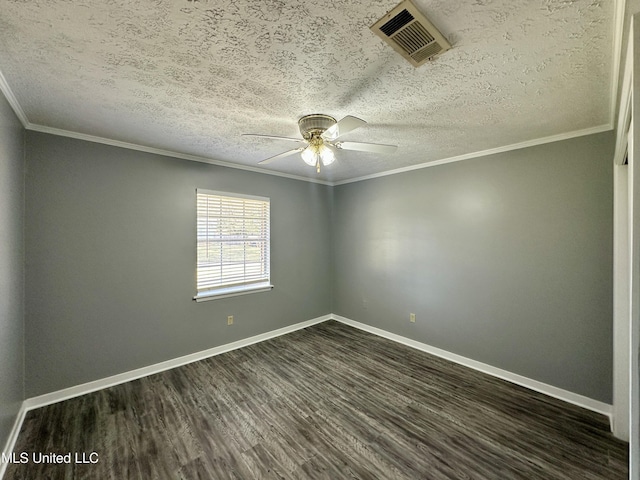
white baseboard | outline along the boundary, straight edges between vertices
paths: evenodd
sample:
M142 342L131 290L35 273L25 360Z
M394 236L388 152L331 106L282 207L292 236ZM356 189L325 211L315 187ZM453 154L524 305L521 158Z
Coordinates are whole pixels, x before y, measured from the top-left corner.
M398 335L338 315L332 314L330 318L345 324L411 347L451 361L456 363L530 389L604 415L608 417L611 426L612 418L612 405L608 404L565 390L480 362Z
M12 453L25 417L28 411L106 388L151 375L227 352L290 333L331 319L333 317L329 314L323 316L237 341L156 364L57 391L24 400L18 413L4 450L2 451L6 456ZM2 480L8 464L0 462L0 480Z
M28 411L113 386L161 372L280 336L329 320L333 320L437 356L547 395L607 416L612 420L612 406L608 404L580 395L504 370L374 327L334 314L323 316L237 341L127 372L27 399L22 403L4 450L5 455L12 453L25 416ZM7 465L0 462L0 480L2 479Z
M2 451L5 455L9 454L14 451L15 444L22 426L27 410L23 401L21 406L16 416L13 426L11 430L4 449ZM0 479L2 479L5 473L8 463L0 461Z
M148 366L68 388L31 398L25 399L26 410L31 410L120 384L168 370L237 349L293 332L331 319L330 314L275 330L223 345Z

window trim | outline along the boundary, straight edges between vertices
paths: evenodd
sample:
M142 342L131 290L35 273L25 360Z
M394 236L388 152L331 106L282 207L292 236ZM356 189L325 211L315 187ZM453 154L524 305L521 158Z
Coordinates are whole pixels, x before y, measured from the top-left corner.
M192 297L197 303L212 300L237 296L254 293L267 292L274 288L274 285L266 282L262 284L256 284L249 286L240 286L223 288L213 291L204 292Z
M226 298L253 293L267 292L274 288L270 278L270 273L271 267L270 262L271 258L270 251L271 244L270 221L271 223L270 213L271 199L267 197L230 192L221 191L196 188L196 199L199 194L211 195L260 201L269 203L269 235L268 239L269 253L269 277L266 281L247 284L224 286L214 289L198 292L197 277L197 252L196 256L196 294L193 298L197 303L217 299ZM196 222L197 224L198 215L196 211ZM196 237L197 235L197 227L196 229Z

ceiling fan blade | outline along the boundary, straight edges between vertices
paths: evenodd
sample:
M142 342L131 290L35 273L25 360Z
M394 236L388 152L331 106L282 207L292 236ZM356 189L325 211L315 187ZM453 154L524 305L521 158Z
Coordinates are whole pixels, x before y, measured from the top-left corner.
M396 151L397 147L396 145L376 144L371 143L353 142L336 142L334 146L339 149L361 151L367 152L378 153L386 153L390 154Z
M299 147L301 148L294 149L281 153L258 162L258 164L263 164L261 165L267 164L273 161L274 160L292 155L299 152L301 152L307 147Z
M365 124L365 121L356 117L350 116L346 116L322 133L321 137L326 140L330 141L334 140L343 135Z
M299 138L286 137L269 135L257 134L242 134L242 136L250 136L264 138L279 140L285 140L298 142L303 143L305 139Z

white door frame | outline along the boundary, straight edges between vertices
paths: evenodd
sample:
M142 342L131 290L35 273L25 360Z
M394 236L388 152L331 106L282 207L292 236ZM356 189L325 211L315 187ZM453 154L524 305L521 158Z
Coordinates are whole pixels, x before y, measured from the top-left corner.
M640 14L632 16L630 27L617 128L616 150L614 156L614 371L612 430L614 435L630 442L629 479L640 480L640 370L639 366L640 344L640 214L633 214L640 212L640 167L635 166L640 163L640 117L634 120L634 112L640 112L640 95L634 95L634 91L640 92L640 52L634 50L634 45L640 45L640 31L633 26L640 18ZM623 165L626 158L629 165Z
M630 375L630 480L640 480L640 370L639 366L640 344L640 166L640 117L634 119L635 112L640 112L640 95L633 94L640 91L640 51L635 50L634 46L640 45L640 28L633 28L640 19L640 14L636 14L631 19L629 48L631 52L632 63L631 112L631 124L629 140L630 163L629 167L630 229L630 329Z
M633 36L633 21L632 21L626 58L617 128L617 135L613 169L614 191L614 207L613 298L614 302L613 315L613 395L612 430L615 436L626 441L630 440L630 401L631 397L630 366L631 290L631 257L632 189L629 188L632 178L629 174L633 167L626 164L629 151L629 139L632 135L630 128L632 118L633 66L633 48L631 40Z
M629 202L629 185L628 164L614 164L613 178L614 182L614 252L613 256L614 266L613 297L614 301L613 318L613 349L614 353L613 372L613 393L612 430L615 436L629 442L630 412L630 345L629 341L630 317L630 268L629 227L630 223Z

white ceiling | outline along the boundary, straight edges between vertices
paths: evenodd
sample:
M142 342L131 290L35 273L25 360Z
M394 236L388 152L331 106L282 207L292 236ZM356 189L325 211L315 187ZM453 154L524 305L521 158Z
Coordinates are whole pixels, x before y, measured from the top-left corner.
M414 1L454 46L433 62L415 69L371 32L368 27L397 4L397 0L264 0L158 0L139 2L120 0L3 0L0 4L0 70L5 78L1 85L27 128L78 136L90 136L193 156L333 183L521 143L537 142L546 137L611 129L617 83L616 14L620 0L418 0ZM256 162L296 146L289 142L240 136L245 132L298 137L297 118L309 113L324 113L339 118L353 114L369 123L340 139L400 145L396 153L388 156L339 150L337 161L318 174L295 154L260 168Z

